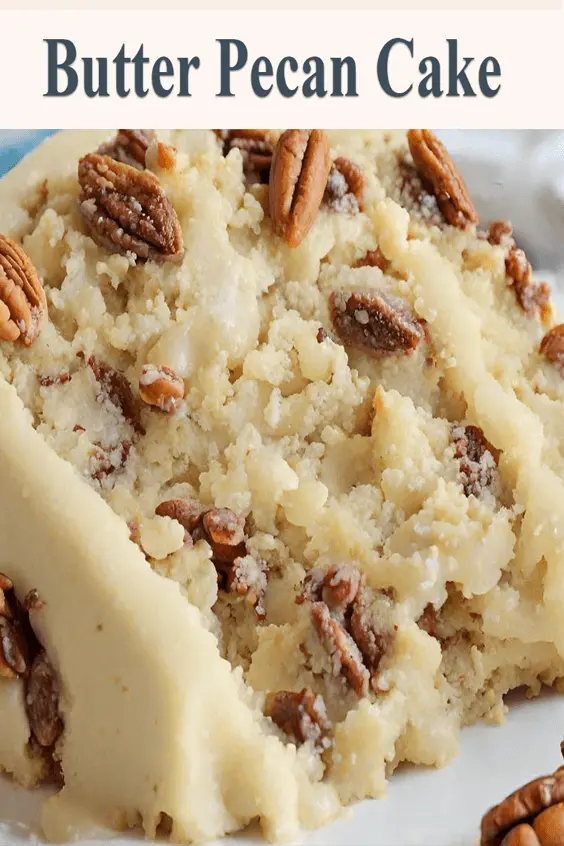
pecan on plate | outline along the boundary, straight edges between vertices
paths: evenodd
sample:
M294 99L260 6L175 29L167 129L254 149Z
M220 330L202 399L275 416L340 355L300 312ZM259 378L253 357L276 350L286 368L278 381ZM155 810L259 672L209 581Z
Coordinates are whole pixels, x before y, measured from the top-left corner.
M299 744L309 741L316 745L322 745L331 730L331 724L327 716L325 705L322 696L314 694L310 688L303 688L300 692L282 691L268 693L265 701L264 712L283 732L293 738Z
M564 768L560 768L550 775L536 779L523 786L492 808L483 816L481 824L481 846L559 846L564 843Z
M243 167L246 179L251 184L255 183L268 184L273 153L272 133L268 130L262 129L228 129L224 130L213 130L222 143L223 155L227 156L231 149L236 148L240 150L243 158Z
M100 246L112 252L123 254L134 253L138 259L160 262L181 260L184 250L181 228L175 210L168 200L158 179L151 173L114 160L110 156L94 153L81 158L78 168L78 176L81 188L80 201L80 210L93 240Z
M544 335L539 348L539 352L555 365L560 371L564 372L564 324L560 324L555 326Z
M45 652L41 650L33 662L27 680L26 703L26 709L31 730L39 745L45 748L53 745L60 735L63 727L59 714L59 683L57 675Z
M488 489L495 496L499 485L499 476L497 467L500 451L491 445L480 428L472 425L462 426L454 425L451 433L455 448L455 457L459 462L461 479L466 496L472 495L479 497L483 490Z
M364 664L359 648L353 639L339 622L332 617L328 607L322 602L313 602L310 612L313 624L319 638L331 660L332 671L335 676L342 675L359 699L367 695L370 676L367 668Z
M314 223L322 201L331 164L328 138L323 130L301 130L293 129L285 132L281 135L274 151L270 172L269 187L269 205L273 231L282 238L292 248L298 247L310 230Z
M100 396L107 399L122 412L124 418L138 434L145 434L145 430L141 422L140 409L139 403L134 395L130 384L124 374L94 356L90 356L86 362L92 371L101 391Z
M360 349L367 354L377 358L395 354L410 354L425 335L421 323L403 301L385 294L373 292L367 293L336 291L330 295L330 313L335 332L345 345Z
M432 131L427 129L413 129L408 131L407 137L410 151L416 168L423 182L427 184L435 196L440 209L447 222L464 230L469 224L478 223L478 216L465 184L445 147Z
M155 407L169 414L173 414L177 409L179 402L184 398L185 388L183 380L168 366L147 364L143 366L139 382L140 398L147 404Z
M148 147L155 137L155 131L150 129L120 129L115 137L111 140L100 146L97 152L101 155L108 155L113 159L124 164L143 170L146 164L146 155Z
M550 289L547 284L534 282L532 278L532 269L524 251L516 246L514 241L506 257L505 264L507 278L510 280L509 284L513 289L519 305L529 318L539 313L542 320L546 321L550 313Z
M28 348L37 337L42 319L46 311L46 300L44 290L33 264L20 246L10 238L0 234L0 341L14 341L21 339Z
M350 160L344 157L337 157L330 170L324 195L324 202L331 210L340 213L357 214L364 209L364 190L366 181L362 170Z

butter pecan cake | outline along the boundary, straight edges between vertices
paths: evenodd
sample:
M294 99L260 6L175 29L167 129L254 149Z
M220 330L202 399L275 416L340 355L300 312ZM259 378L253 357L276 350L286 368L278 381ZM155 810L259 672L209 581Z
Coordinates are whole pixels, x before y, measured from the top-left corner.
M456 754L460 727L480 719L501 721L507 691L524 685L533 694L564 677L564 332L507 221L479 221L470 193L444 146L432 133L237 130L187 131L61 132L0 181L0 766L26 787L52 780L59 789L45 804L41 823L48 839L74 838L100 824L115 828L142 826L147 836L162 832L178 843L211 839L259 819L266 838L285 839L331 820L350 801L383 794L387 778L402 760L440 767Z

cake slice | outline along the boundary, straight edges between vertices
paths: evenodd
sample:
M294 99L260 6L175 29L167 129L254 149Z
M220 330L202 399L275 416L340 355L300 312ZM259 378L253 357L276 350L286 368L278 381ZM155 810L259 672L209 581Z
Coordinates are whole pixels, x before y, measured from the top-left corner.
M266 838L291 839L299 828L323 825L352 800L382 795L387 777L402 760L441 767L456 753L460 728L479 719L502 720L506 692L525 685L533 695L564 676L564 443L562 439L564 332L507 221L479 222L469 190L441 142L427 129L406 133L242 130L182 131L121 130L117 132L64 132L50 139L0 182L0 697L0 766L27 787L49 778L61 788L44 806L43 831L51 839L85 836L98 824L119 828L141 824L150 838L160 830L179 843L211 839L260 819Z

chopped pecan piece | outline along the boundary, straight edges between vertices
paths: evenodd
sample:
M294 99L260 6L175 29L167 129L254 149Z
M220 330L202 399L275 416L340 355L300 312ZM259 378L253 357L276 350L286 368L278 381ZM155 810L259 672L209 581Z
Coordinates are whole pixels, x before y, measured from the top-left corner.
M440 209L447 222L464 230L469 224L478 223L478 215L469 195L466 185L442 142L428 129L419 130L413 129L408 131L407 137L410 150L415 165L424 183L428 185L435 195Z
M359 259L354 266L355 268L366 267L378 267L382 272L386 272L390 264L389 260L385 258L379 247L372 250L367 251L363 258Z
M376 687L376 675L381 661L389 645L389 635L377 631L366 603L360 591L354 603L349 625L349 631L361 654L365 665L369 671L372 687Z
M174 171L176 164L176 155L177 151L175 147L159 141L157 144L157 163L159 168L168 171Z
M412 352L424 336L424 331L420 322L404 302L385 294L348 292L332 292L330 299L330 307L331 317L336 333L345 345L355 347L374 357L382 357L398 353L407 354Z
M146 153L149 146L155 137L155 130L145 129L120 129L114 139L104 144L98 149L98 153L102 155L108 155L113 159L124 164L143 170L146 165Z
M12 239L0 234L0 341L14 341L21 339L28 348L38 335L40 325L46 311L46 299L42 284L32 263L21 247Z
M24 608L28 613L34 611L38 611L42 609L45 604L38 593L37 589L31 589L26 595L24 599Z
M313 693L310 688L303 688L301 692L285 691L272 692L267 695L265 703L264 712L284 733L294 738L300 744L310 741L317 745L322 745L331 730L331 724L327 716L325 705L322 697Z
M251 555L243 555L236 558L225 576L225 587L227 591L245 597L254 606L257 617L261 620L265 618L264 598L266 591L267 583L266 566L265 562L258 559ZM214 563L218 566L217 561L214 557ZM219 565L221 570L223 565Z
M357 214L364 209L364 199L365 177L359 167L345 157L337 157L334 162L329 173L325 190L324 201L331 210L340 213Z
M436 611L432 603L428 603L425 607L424 611L417 621L417 626L432 637L438 640L437 629L437 618Z
M329 142L323 130L295 130L288 130L281 135L274 152L270 171L269 188L269 204L273 230L278 235L292 248L298 247L310 230L314 223L322 201L330 168Z
M59 683L57 675L45 652L41 651L33 661L27 681L26 706L31 731L41 747L51 747L61 734L63 726L59 716Z
M318 343L323 343L326 339L328 336L327 337L327 333L323 327L320 327L317 332L316 337L316 339Z
M71 380L71 374L67 371L63 371L58 374L54 376L47 376L47 375L39 377L39 384L43 387L52 387L50 386L65 384Z
M357 569L346 565L332 565L326 569L322 568L312 568L305 576L302 593L297 597L298 604L303 603L306 599L310 601L323 601L332 611L344 613L355 598L361 585L361 575Z
M81 187L80 210L88 226L91 237L100 246L112 252L126 255L133 252L140 260L152 260L157 262L180 261L184 252L182 233L176 213L166 196L157 178L151 173L119 162L106 155L94 153L82 158L79 163L78 176Z
M159 409L165 413L172 414L177 410L179 402L183 399L185 391L184 381L170 368L163 365L159 366L148 364L143 366L139 382L140 396L144 402Z
M564 843L564 775L564 767L550 775L536 779L520 788L486 813L482 819L481 828L481 846L524 846L536 844L549 846Z
M555 365L559 370L564 371L564 324L559 324L546 333L542 340L539 348L539 352Z
M533 316L538 312L544 322L550 314L550 287L545 283L537 283L532 280L532 269L524 251L520 249L513 243L505 260L506 274L515 293L519 305L528 316Z
M328 608L323 602L314 602L311 607L311 618L318 636L320 640L331 659L332 669L335 676L342 675L359 698L365 697L368 693L369 673L363 662L359 648L353 639L337 621L332 617Z
M140 406L132 391L131 386L124 374L98 359L94 356L90 356L87 362L94 375L101 389L101 397L106 398L117 408L122 412L124 418L138 434L145 434L145 430L141 422Z
M203 514L202 525L204 536L212 548L213 559L218 569L225 569L223 565L228 565L229 569L236 559L246 555L246 550L244 524L244 519L238 516L228 508L212 508Z
M272 133L268 130L260 129L231 129L227 130L213 130L222 143L223 155L227 156L231 149L236 148L242 152L244 172L249 183L257 183L268 184L273 153L273 144L271 138Z
M500 451L491 445L480 428L472 425L464 426L454 426L452 430L452 438L455 445L455 456L460 463L460 473L463 486L466 496L472 495L479 497L483 490L488 489L495 497L499 487L499 476L497 467Z
M124 440L112 449L104 448L97 444L95 445L96 449L94 456L94 466L91 472L91 477L96 481L100 482L106 477L120 470L125 466L131 450L132 445L130 440Z
M501 244L506 239L512 239L513 230L512 225L509 221L499 220L495 220L490 223L488 235L488 239L489 243L496 246Z
M158 516L169 517L179 522L185 530L185 541L192 545L192 533L200 524L204 510L200 503L195 500L173 499L160 503L154 511Z
M27 651L26 644L21 631L17 623L5 616L0 616L0 677L9 678L14 678L25 674L28 668Z

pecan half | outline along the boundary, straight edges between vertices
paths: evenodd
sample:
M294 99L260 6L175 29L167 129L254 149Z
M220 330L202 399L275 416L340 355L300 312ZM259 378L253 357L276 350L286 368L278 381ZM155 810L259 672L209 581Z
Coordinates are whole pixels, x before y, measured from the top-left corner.
M378 267L382 272L386 272L390 264L389 260L385 258L385 257L378 246L376 249L367 251L363 258L359 259L354 266L356 268L367 267Z
M82 158L79 163L78 176L81 187L80 210L88 226L91 237L100 246L112 252L126 255L133 252L141 261L149 259L158 262L181 260L184 250L181 228L175 211L166 196L157 178L151 173L114 160L110 156L93 153Z
M331 164L328 138L323 130L301 130L293 129L285 132L281 135L274 152L270 171L269 190L269 201L270 213L274 233L282 237L290 247L295 248L302 242L315 222L323 197Z
M310 688L303 688L300 692L286 691L271 692L267 696L265 702L264 713L286 734L292 737L300 744L310 741L317 745L321 745L331 730L331 724L327 716L325 705L322 696L314 694Z
M21 339L28 348L37 337L42 319L46 311L46 300L44 290L33 265L23 249L12 239L0 234L0 341L14 341Z
M435 195L440 209L447 222L460 228L466 228L469 224L478 223L478 215L469 195L466 185L442 142L428 129L413 129L408 131L407 136L409 147L414 163L421 178L429 187Z
M117 161L142 170L146 165L146 155L148 147L155 137L155 130L147 129L119 129L114 139L100 146L97 152L102 155L107 155Z
M332 617L328 608L323 602L314 602L311 607L311 618L315 629L320 640L331 659L332 671L335 676L342 675L359 698L365 697L368 693L369 673L363 662L361 653L356 643L339 622Z
M455 447L455 458L460 462L460 469L461 479L466 496L474 495L478 497L487 488L494 496L498 493L499 483L499 476L497 467L500 451L491 445L480 428L472 425L464 426L456 426L452 427L452 437Z
M544 322L550 314L550 287L545 283L537 283L532 280L532 269L524 251L518 248L514 241L505 260L506 273L520 306L527 315L531 317L538 313Z
M361 169L350 160L344 157L337 157L334 162L329 173L325 190L324 199L325 204L332 210L340 213L357 214L364 209L364 190L366 181Z
M539 348L539 352L555 365L560 370L564 370L564 324L559 324L547 332L543 338Z
M542 846L554 846L564 842L564 810L562 804L564 800L564 768L561 768L551 775L536 779L523 786L488 811L481 820L481 846L520 846L538 844Z
M335 332L345 345L361 349L367 354L378 358L398 353L407 354L412 352L424 336L424 331L420 322L409 308L403 301L385 294L335 291L330 295L330 312Z
M133 393L131 386L124 374L98 359L94 356L90 356L87 362L93 373L101 389L101 397L106 398L117 408L122 412L124 418L138 434L145 434L145 430L141 422L140 409L139 404Z
M185 388L183 380L169 367L148 364L143 366L139 382L140 398L146 403L172 415L176 411L179 403L184 397Z
M32 664L27 682L26 703L27 714L31 730L39 745L43 747L51 747L61 734L63 726L59 716L59 684L57 675L46 654L43 650L36 657Z
M271 138L271 131L263 129L229 129L227 130L213 130L222 143L223 156L227 156L231 149L236 148L242 152L244 172L248 183L257 183L268 184L274 147Z

